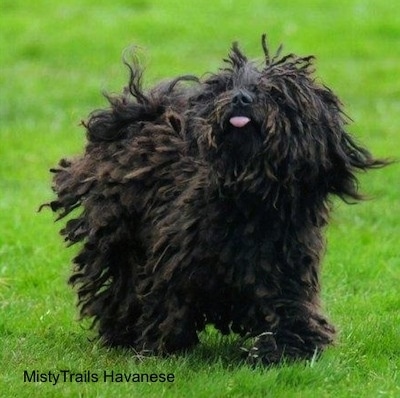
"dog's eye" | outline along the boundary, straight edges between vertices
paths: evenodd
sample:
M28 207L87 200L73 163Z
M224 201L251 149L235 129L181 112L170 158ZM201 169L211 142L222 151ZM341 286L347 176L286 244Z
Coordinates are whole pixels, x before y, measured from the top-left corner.
M208 102L214 98L214 95L211 93L202 93L192 99L192 102Z
M249 85L248 89L251 93L256 94L260 91L259 88L260 87L256 84L251 84L253 85Z
M280 104L284 104L285 102L285 98L281 91L278 90L274 88L273 87L270 91L270 94L272 98L276 103Z
M285 99L283 95L281 94L280 94L276 96L275 99L278 104L283 104L285 103Z

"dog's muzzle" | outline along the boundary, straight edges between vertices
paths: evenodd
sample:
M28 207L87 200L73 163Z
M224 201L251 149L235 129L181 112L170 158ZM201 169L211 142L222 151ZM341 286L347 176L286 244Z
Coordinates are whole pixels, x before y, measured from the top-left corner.
M247 115L249 113L248 109L253 102L253 98L251 94L247 91L243 89L239 89L232 97L232 105L233 109L232 116L229 120L231 125L237 128L241 128L247 125L251 120Z

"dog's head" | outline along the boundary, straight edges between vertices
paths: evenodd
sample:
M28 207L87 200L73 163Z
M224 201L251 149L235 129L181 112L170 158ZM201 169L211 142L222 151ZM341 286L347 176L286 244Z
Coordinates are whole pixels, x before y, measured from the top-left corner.
M272 182L279 187L290 187L290 196L301 195L307 191L317 191L322 198L331 193L360 200L355 172L385 165L387 161L375 159L345 131L347 119L342 111L340 101L330 89L316 82L313 76L313 57L299 57L292 54L280 56L280 48L275 56L270 56L264 34L262 41L264 60L257 63L248 59L234 43L224 68L202 80L192 76L182 76L157 85L147 92L143 91L141 83L142 69L135 63L130 67L130 83L122 96L108 96L112 108L94 112L86 124L89 141L95 145L100 142L124 139L129 140L140 133L143 126L158 128L164 124L180 137L185 136L189 143L188 152L207 161L211 168L225 185L240 185L243 181L254 190L268 188ZM197 83L184 86L183 81Z
M270 57L264 34L262 41L265 59L261 65L247 59L235 42L226 62L227 66L203 81L198 92L190 100L189 119L192 123L190 131L197 141L201 152L214 166L220 175L229 176L229 180L247 178L251 175L261 178L267 177L283 184L291 184L298 182L310 185L310 189L319 184L328 192L358 198L356 181L353 173L355 169L365 169L383 164L385 162L373 159L367 150L357 145L345 131L346 119L341 109L341 103L331 90L324 86L316 83L313 77L312 56L300 58L292 54L280 57L280 48L274 57Z

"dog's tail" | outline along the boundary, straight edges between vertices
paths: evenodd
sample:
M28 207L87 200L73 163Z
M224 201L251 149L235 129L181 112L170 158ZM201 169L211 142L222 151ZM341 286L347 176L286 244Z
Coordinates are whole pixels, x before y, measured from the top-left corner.
M128 86L124 89L122 94L118 95L114 95L104 94L110 104L110 108L93 111L88 120L81 123L86 127L89 141L111 141L131 136L146 123L155 121L169 110L180 116L183 112L183 108L187 106L185 99L187 97L186 93L190 88L184 86L181 82L199 82L198 77L191 75L185 75L160 83L147 92L143 88L142 80L143 70L137 61L130 63L124 60L124 64L128 67L130 77Z

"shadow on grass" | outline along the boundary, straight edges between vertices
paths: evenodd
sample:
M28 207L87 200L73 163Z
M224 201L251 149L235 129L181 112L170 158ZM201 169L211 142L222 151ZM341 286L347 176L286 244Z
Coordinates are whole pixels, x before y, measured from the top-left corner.
M203 332L199 334L200 343L190 350L179 352L165 356L139 355L131 349L125 348L104 348L111 356L127 358L134 361L136 365L140 365L155 364L178 367L183 367L191 371L201 370L212 367L226 370L230 370L242 367L254 368L259 366L250 365L246 361L246 355L245 346L249 344L251 340L246 341L239 336L233 334L226 336L222 335L211 327L209 327ZM97 340L96 344L101 348L101 343ZM266 368L260 364L260 369Z
M49 355L56 363L60 362L70 364L80 363L82 366L127 369L134 369L144 371L151 369L163 372L167 369L179 369L191 372L201 372L209 368L222 370L249 369L268 369L285 367L285 361L278 365L266 367L261 364L249 364L246 360L247 355L246 350L252 344L252 339L246 339L234 334L224 336L212 327L209 327L199 335L200 343L191 350L180 352L165 356L143 355L137 353L134 349L117 347L106 347L94 333L82 325L82 331L72 331L60 326L47 327L33 334L16 332L10 333L14 336L8 336L14 347L19 347L23 351L32 349L36 352L43 353L43 359L47 363Z
M99 338L93 336L90 331L85 330L84 332L89 334L86 337L82 334L75 334L68 336L59 336L58 339L63 341L63 346L77 355L86 355L92 357L96 356L105 358L114 363L118 362L122 365L126 363L137 366L146 366L155 364L173 366L183 366L193 371L207 367L214 366L224 369L230 369L239 367L246 364L246 353L242 348L245 344L244 339L235 335L223 336L211 327L199 334L200 343L191 350L179 352L169 355L164 356L142 355L129 348L113 347L104 346Z

